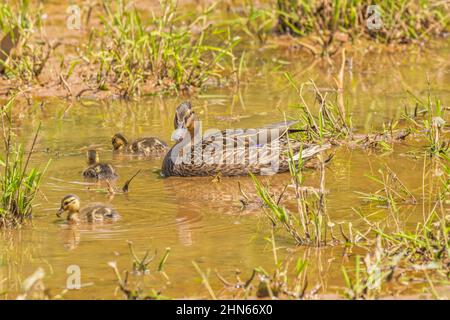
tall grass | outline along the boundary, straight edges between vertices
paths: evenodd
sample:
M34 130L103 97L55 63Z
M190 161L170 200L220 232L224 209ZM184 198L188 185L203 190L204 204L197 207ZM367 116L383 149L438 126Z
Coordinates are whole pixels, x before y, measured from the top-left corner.
M0 209L0 226L14 226L19 225L27 219L32 218L33 207L33 203L38 192L42 177L46 169L42 171L35 168L30 168L30 159L34 149L39 130L35 134L30 150L26 153L21 144L15 143L12 128L11 107L14 99L10 99L6 105L2 108L1 112L2 130L5 153L0 159L0 165L4 168L0 174L0 186L1 190Z
M96 78L96 82L99 89L106 89L110 86L118 86L121 96L130 97L144 93L163 91L188 92L193 88L201 87L206 81L212 78L221 78L224 70L221 64L228 58L233 58L232 49L237 43L238 39L229 39L225 37L221 46L214 46L212 39L220 38L226 34L226 30L219 30L208 25L207 16L214 7L207 8L189 24L182 24L182 16L177 9L177 2L172 0L162 1L160 12L145 20L135 8L130 9L129 2L122 0L117 0L113 4L103 3L104 14L100 16L103 28L100 32L95 31L91 34L87 57L98 66Z
M278 19L277 28L279 32L302 36L313 32L327 42L332 42L337 32L343 32L354 38L362 36L385 43L398 42L408 42L424 38L433 34L438 35L448 27L450 22L449 4L445 2L432 1L400 0L376 1L350 0L315 0L311 1L299 0L277 0L276 5L278 12ZM370 5L377 5L380 14L381 24L379 29L375 30L368 27L368 20L375 16L368 9Z
M20 83L27 84L38 78L50 57L51 53L55 47L46 41L41 35L42 22L41 18L42 12L42 7L37 5L31 5L29 0L20 0L13 5L9 2L0 3L0 27L2 38L0 52L0 74L9 79L16 80Z

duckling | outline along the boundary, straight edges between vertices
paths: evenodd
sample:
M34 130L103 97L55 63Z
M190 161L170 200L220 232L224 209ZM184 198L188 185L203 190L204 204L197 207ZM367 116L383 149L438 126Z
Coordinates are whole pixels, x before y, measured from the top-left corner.
M112 143L114 151L124 150L129 153L140 154L147 156L152 155L156 155L164 152L168 150L168 145L163 141L155 137L146 137L140 138L136 140L131 143L129 143L127 138L121 133L116 133L112 138Z
M92 203L80 209L80 198L73 194L69 194L64 197L61 201L61 206L57 213L57 216L60 217L64 212L68 213L67 217L67 221L74 223L78 223L83 220L85 220L90 223L101 222L105 220L117 220L120 216L119 214L112 206L100 203Z
M110 180L117 179L118 175L113 167L109 164L99 162L99 158L98 154L96 150L87 150L87 163L90 166L83 171L83 177L91 179L103 180L105 179Z

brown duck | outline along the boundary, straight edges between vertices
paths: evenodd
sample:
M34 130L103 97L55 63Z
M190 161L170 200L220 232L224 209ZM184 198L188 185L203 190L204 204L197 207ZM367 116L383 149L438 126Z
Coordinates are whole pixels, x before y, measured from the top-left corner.
M292 150L292 160L298 161L300 157L304 160L308 160L320 152L329 148L329 144L319 145L309 145L293 139L288 139L288 134L300 131L301 130L289 128L297 121L290 121L269 125L260 129L211 131L203 135L199 134L200 124L190 102L183 102L176 109L174 120L174 132L171 139L177 142L166 155L163 161L161 174L166 177L173 176L214 176L218 174L225 176L245 175L249 173L256 174L271 174L289 171L289 150Z

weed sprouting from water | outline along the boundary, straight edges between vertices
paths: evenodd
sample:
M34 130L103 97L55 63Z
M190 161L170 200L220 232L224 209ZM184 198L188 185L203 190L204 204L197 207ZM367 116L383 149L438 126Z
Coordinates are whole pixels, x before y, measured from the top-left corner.
M130 274L126 269L124 272L124 277L123 278L117 266L117 263L115 261L107 263L113 270L117 280L119 289L124 295L127 300L149 300L168 299L161 294L161 290L157 290L153 289L145 291L139 282L130 283ZM164 270L164 267L171 250L170 248L166 248L164 255L163 255L153 273L152 274L149 266L157 255L157 251L152 257L149 257L149 250L147 250L143 258L140 258L136 255L132 241L128 241L128 247L133 260L132 266L133 270L132 274L136 281L136 276L143 281L149 276L153 274L162 275L164 280L168 281L169 279Z
M386 295L386 290L382 288L387 282L391 282L389 290L395 292L395 287L399 287L412 281L427 282L433 289L435 285L445 284L450 273L450 220L446 210L446 199L449 184L448 179L443 179L437 195L428 200L423 198L423 208L425 208L425 202L429 200L432 205L428 214L424 214L423 221L418 223L414 231L410 231L396 219L396 226L392 232L391 227L370 221L368 217L359 212L362 218L376 235L376 240L369 243L369 247L374 249L372 254L368 254L362 261L357 257L354 276L350 277L348 272L344 267L343 272L346 284L345 293L346 297L353 299L366 299L377 298L382 292ZM387 181L383 181L384 189L389 188L387 192L391 194L385 201L392 207L394 197L402 199L394 187L386 187ZM414 197L410 193L408 197Z
M291 183L288 187L293 188L294 192L297 212L293 213L280 203L283 193L277 201L270 193L268 188L264 186L256 177L252 175L257 194L265 205L264 209L268 217L273 225L281 224L286 231L294 240L299 245L304 245L321 246L334 243L338 240L334 237L333 232L334 223L330 219L326 211L325 188L325 162L320 154L320 189L309 188L305 188L302 170L304 165L301 156L296 163L291 154L289 166L291 177ZM329 242L328 233L331 237L331 242Z
M448 152L450 148L450 134L447 127L448 117L446 114L448 111L439 98L432 98L430 91L425 101L408 91L409 95L414 99L415 105L413 112L409 114L406 108L403 118L410 124L411 128L410 130L416 134L425 138L427 142L427 151L432 156L436 156L448 159Z
M47 167L42 172L35 168L29 169L30 159L35 147L37 137L39 133L39 129L37 130L30 150L26 154L22 146L14 141L12 129L11 109L14 99L13 97L1 110L2 130L2 136L5 150L5 154L0 163L3 168L3 171L0 177L1 191L0 214L0 226L12 226L19 225L32 216L33 203L39 189L42 177Z
M351 118L350 116L346 116L344 108L337 103L331 103L327 98L327 96L322 94L313 81L310 81L299 86L297 84L290 74L286 73L285 75L290 85L294 88L298 95L300 103L296 107L300 111L298 118L301 127L306 130L306 137L303 138L308 141L313 141L322 142L326 140L342 140L351 136L353 130ZM319 111L317 115L313 115L311 106L309 106L304 97L304 90L307 86L312 88L315 94L315 102L318 102L320 106Z

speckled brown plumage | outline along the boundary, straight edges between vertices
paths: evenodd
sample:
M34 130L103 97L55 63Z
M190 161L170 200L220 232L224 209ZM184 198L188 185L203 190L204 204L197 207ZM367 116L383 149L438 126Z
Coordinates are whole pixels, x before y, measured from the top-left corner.
M307 160L323 150L328 149L330 145L310 145L288 138L288 134L299 130L289 128L297 121L290 121L269 125L263 128L251 130L219 131L205 136L199 141L189 138L178 141L169 151L164 158L161 172L163 176L214 176L218 174L225 176L231 176L244 175L250 172L254 174L269 174L289 171L289 149L291 149L296 161L301 154L302 159ZM177 108L175 123L176 129L188 132L193 132L193 127L183 126L178 119L190 119L191 123L193 116L192 105L184 103ZM270 162L272 151L278 158L278 166L272 167ZM212 152L219 149L219 154ZM190 156L184 156L190 152Z
M147 156L164 154L168 149L168 145L163 141L155 137L145 137L137 139L133 142L129 143L126 137L122 133L117 133L112 137L112 141L113 149L117 151L123 151L123 152Z

